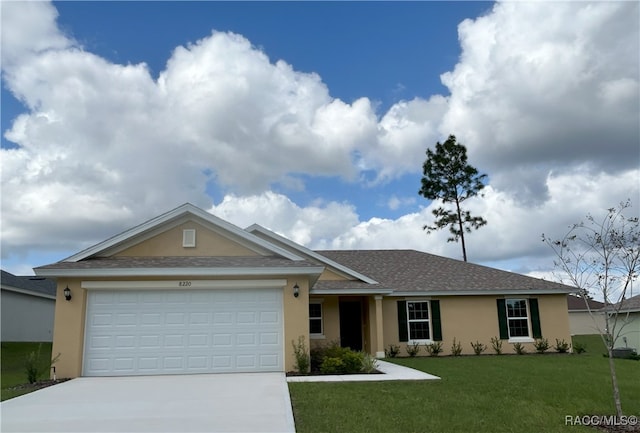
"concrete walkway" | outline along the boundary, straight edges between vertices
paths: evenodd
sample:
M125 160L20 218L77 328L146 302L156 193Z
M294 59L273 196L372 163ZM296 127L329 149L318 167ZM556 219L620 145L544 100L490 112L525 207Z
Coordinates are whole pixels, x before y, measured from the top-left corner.
M439 380L439 377L425 373L421 371L380 360L377 360L377 369L385 374L368 374L346 375L329 375L307 376L293 376L287 377L287 382L342 382L365 381L383 381L406 380Z

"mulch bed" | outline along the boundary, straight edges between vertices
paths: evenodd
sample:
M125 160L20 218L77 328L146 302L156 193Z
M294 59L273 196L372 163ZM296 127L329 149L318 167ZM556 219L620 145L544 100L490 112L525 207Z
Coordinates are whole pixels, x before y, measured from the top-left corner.
M22 384L7 388L7 389L18 390L30 390L34 391L64 382L71 379L66 378L62 378L64 379L38 381L38 382Z

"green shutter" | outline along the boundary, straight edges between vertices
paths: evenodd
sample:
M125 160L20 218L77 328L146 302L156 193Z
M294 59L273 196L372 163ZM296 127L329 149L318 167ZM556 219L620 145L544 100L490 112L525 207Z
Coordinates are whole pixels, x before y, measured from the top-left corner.
M442 329L441 322L440 305L439 300L431 300L431 312L432 316L431 318L432 322L433 338L431 338L435 341L442 341Z
M542 338L541 326L539 312L538 302L537 298L529 298L529 306L531 317L531 322L533 337L536 338Z
M398 317L399 342L407 342L409 338L408 337L408 326L406 305L406 301L397 301Z
M500 339L508 339L509 337L507 321L506 310L506 299L497 299L498 320L499 324L499 329Z

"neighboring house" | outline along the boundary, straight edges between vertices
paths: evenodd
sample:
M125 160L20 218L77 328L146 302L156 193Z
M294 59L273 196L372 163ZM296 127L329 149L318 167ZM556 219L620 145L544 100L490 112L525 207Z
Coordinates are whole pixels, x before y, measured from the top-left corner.
M615 347L627 347L636 349L636 353L640 353L640 294L622 301L615 307L621 306L618 315L618 329L620 329L619 337L615 343Z
M1 327L1 342L51 342L53 338L56 284L55 280L32 276L17 276L5 271L1 271L0 281Z
M335 342L382 357L389 344L400 345L403 350L410 341L422 344L441 341L447 354L455 337L466 353L472 353L471 342L479 341L490 346L492 336L504 340L504 352L513 352L513 344L520 341L532 352L535 337L570 340L567 295L574 289L560 284L410 250L312 251L255 224L244 230L191 205L186 204L56 263L34 269L37 275L58 279L53 353L62 353L56 368L60 377L267 371L294 370L294 343L301 335L309 345ZM64 292L68 287L71 300L65 300Z
M602 310L604 303L590 299L586 299L575 295L569 295L567 299L569 315L569 319L571 335L582 335L599 334L604 331L606 327L605 323L604 312Z

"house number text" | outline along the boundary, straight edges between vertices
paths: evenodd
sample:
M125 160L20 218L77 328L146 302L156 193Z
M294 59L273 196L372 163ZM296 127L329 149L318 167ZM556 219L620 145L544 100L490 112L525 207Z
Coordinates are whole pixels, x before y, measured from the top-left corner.
M179 287L189 287L193 284L192 283L191 281L179 281Z

